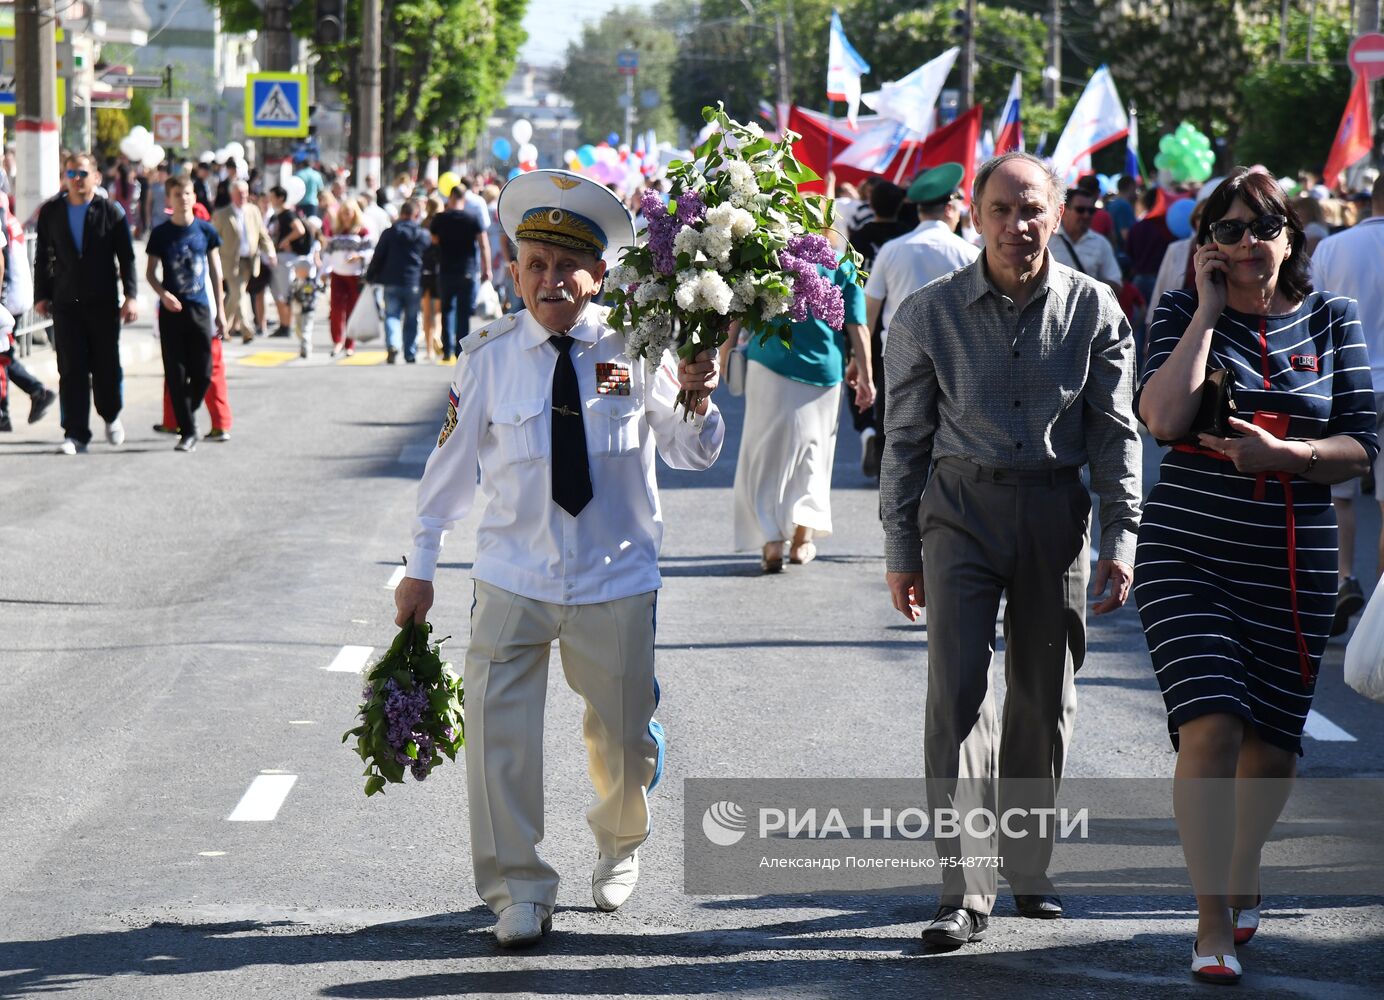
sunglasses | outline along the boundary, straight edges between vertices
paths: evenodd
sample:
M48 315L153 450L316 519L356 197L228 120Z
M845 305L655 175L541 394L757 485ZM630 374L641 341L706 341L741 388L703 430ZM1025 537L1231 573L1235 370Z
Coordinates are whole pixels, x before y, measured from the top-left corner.
M1215 243L1223 245L1234 245L1239 243L1248 229L1258 241L1272 240L1280 234L1287 220L1283 215L1267 214L1249 222L1238 220L1220 220L1209 225L1209 232Z
M68 169L65 176L69 179L86 179L89 175L89 171L83 170Z

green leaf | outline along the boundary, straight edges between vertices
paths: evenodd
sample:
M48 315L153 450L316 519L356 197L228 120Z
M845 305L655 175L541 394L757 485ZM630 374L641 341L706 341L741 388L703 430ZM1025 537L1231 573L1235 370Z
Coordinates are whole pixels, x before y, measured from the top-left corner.
M377 775L368 778L365 784L365 793L367 797L383 791L386 783L386 779Z
M782 170L783 174L795 184L799 185L812 182L821 179L819 175L808 166L793 161L784 163Z
M411 759L416 760L419 754L419 750L416 742L411 740L404 746L404 753Z

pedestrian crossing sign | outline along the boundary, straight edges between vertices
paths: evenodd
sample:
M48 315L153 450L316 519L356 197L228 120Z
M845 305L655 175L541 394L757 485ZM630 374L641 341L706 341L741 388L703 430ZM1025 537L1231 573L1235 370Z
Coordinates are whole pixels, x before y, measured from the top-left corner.
M247 74L244 109L244 131L247 136L297 138L309 135L307 107L308 83L306 74L276 72Z

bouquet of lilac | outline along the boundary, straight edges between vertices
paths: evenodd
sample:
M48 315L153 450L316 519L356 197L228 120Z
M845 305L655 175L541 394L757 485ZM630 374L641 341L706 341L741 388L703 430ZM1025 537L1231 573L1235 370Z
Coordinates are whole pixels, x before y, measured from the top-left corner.
M672 187L666 205L657 192L646 191L640 208L647 223L647 240L626 250L606 277L612 324L625 333L627 355L644 358L651 369L670 347L684 360L722 344L733 322L768 337L769 322L781 316L799 322L811 315L840 330L845 314L840 290L817 267L836 268L839 256L821 233L831 222L833 204L826 198L800 194L797 186L819 178L791 155L792 134L777 143L767 139L757 125L736 123L720 106L702 109L705 120L719 127L695 151L696 162L673 161L667 168ZM791 344L791 327L781 322L774 332ZM689 410L696 401L679 396L679 403ZM860 257L849 251L858 266Z
M462 681L450 664L442 661L439 651L445 639L429 644L431 624L409 623L399 632L387 653L369 669L358 714L361 724L343 735L342 743L355 736L357 754L366 762L364 791L368 797L383 790L386 783L403 783L406 768L420 782L440 763L443 755L453 762L464 741Z

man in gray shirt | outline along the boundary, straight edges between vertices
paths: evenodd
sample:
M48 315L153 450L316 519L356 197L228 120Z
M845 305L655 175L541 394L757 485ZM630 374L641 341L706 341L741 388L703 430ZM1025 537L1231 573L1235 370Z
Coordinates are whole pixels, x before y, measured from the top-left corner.
M1111 593L1093 608L1098 616L1122 607L1130 592L1141 492L1141 447L1132 410L1134 352L1130 328L1108 287L1053 260L1046 247L1061 219L1065 190L1040 160L1026 153L1010 153L985 163L974 180L973 211L987 248L979 259L910 295L895 312L885 353L887 404L881 491L888 584L894 606L912 622L926 602L929 669L925 729L925 778L933 820L945 809L1027 810L988 836L935 836L944 871L940 910L922 934L925 945L950 949L982 937L996 896L996 867L1009 880L1021 916L1060 917L1062 906L1047 875L1054 827L1033 811L1054 807L1076 706L1073 676L1085 654L1085 589L1088 576L1090 499L1078 471L1089 462L1092 488L1100 496L1101 544L1092 594ZM1005 596L1006 705L998 722L988 679L1001 596Z

